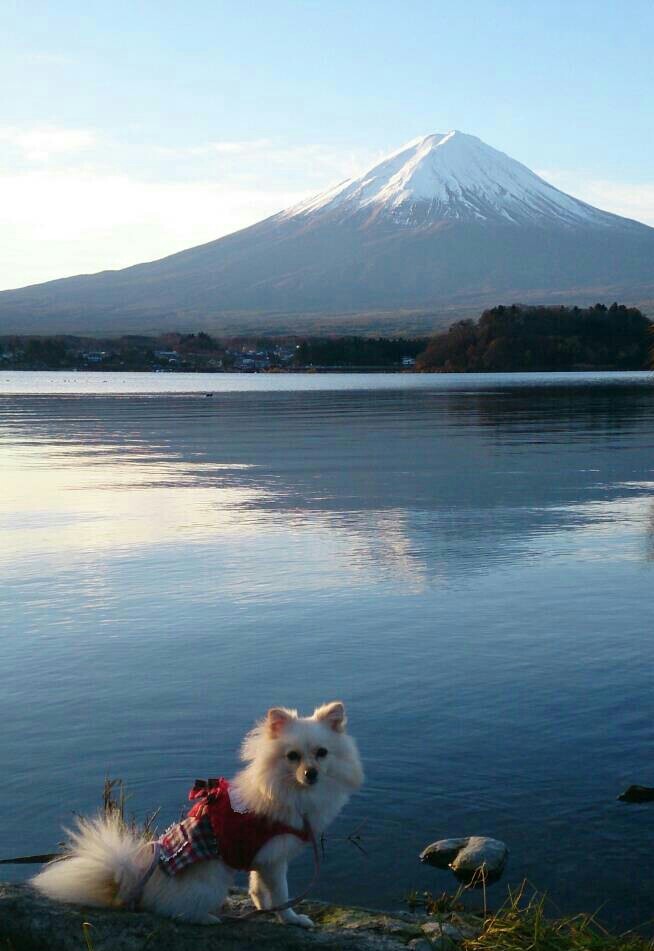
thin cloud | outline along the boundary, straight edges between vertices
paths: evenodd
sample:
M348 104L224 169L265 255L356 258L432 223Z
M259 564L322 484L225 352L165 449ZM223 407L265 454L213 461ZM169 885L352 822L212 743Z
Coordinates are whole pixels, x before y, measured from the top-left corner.
M271 141L267 139L258 139L256 140L235 140L213 141L197 145L181 146L163 146L155 149L157 154L169 157L188 157L213 155L238 156L259 154L264 150L271 148Z
M259 139L255 140L231 141L221 141L211 142L203 147L206 152L231 155L256 154L260 153L271 148L271 141L267 139Z
M74 154L90 150L96 146L98 141L97 135L94 131L86 129L70 129L52 126L40 126L28 128L13 126L0 126L0 143L19 151L26 160L33 162L47 162L53 155Z
M221 160L220 170L222 175L234 174L238 176L251 178L256 175L261 181L272 174L301 175L306 187L328 188L348 177L356 176L380 156L368 150L357 150L345 149L320 143L306 143L295 145L281 145L270 139L262 138L249 140L219 140L179 147L159 147L155 151L159 157L193 160L215 157Z
M654 183L634 183L586 177L582 173L561 169L538 169L538 174L556 187L600 209L654 226Z
M599 180L590 181L584 191L584 200L604 208L608 211L641 221L654 227L654 184L634 184Z

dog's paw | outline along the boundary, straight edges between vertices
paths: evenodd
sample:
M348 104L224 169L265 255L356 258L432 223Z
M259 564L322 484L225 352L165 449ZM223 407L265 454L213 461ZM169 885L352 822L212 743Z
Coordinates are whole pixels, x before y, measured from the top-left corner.
M307 916L297 914L293 909L285 909L277 914L278 920L285 924L306 928L310 928L314 926L314 922Z

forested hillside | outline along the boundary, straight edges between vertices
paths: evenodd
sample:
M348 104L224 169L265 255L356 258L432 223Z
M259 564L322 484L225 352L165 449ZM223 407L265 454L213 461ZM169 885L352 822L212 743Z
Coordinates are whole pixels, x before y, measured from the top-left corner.
M613 303L609 308L600 303L588 308L570 307L500 306L484 311L478 321L466 320L455 323L446 331L435 335L417 361L417 368L426 371L506 371L604 369L644 369L650 365L653 344L652 322L637 309Z

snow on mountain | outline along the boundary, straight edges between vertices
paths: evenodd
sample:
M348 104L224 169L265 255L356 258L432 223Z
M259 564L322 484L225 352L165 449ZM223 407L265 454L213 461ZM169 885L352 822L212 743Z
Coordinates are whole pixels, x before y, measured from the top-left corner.
M388 216L399 224L418 225L444 219L487 221L498 220L518 224L556 222L560 224L614 224L618 219L558 190L520 163L474 136L456 130L443 134L433 134L413 140L356 179L349 180L284 212L278 217L287 219L319 214L334 214L340 217L366 212Z

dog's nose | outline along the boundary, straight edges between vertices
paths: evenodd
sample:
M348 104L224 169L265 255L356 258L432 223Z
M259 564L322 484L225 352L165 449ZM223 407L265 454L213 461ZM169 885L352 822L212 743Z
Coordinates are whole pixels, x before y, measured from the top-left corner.
M317 781L318 775L317 769L313 767L309 767L311 768L306 769L304 774L306 780L309 784L313 784Z

